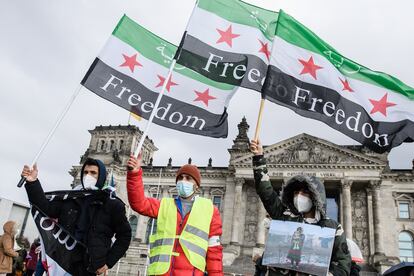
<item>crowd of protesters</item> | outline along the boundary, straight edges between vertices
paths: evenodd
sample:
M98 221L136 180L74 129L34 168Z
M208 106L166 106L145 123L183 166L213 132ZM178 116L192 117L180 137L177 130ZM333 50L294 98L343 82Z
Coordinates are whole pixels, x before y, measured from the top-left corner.
M141 157L131 156L128 161L127 184L128 200L132 209L142 215L157 219L157 230L149 238L150 249L147 275L169 275L174 276L201 275L218 276L223 275L223 248L221 244L222 224L219 210L211 201L196 195L203 183L200 172L196 166L189 164L184 165L177 171L175 180L178 196L174 198L166 198L158 199L145 196L142 176ZM75 275L93 275L106 274L127 251L131 238L131 229L126 216L124 203L116 197L106 183L106 169L102 161L88 158L83 165L81 172L81 186L75 189L82 191L96 191L82 200L75 198L61 202L52 202L47 200L37 176L38 172L36 165L31 168L25 165L21 175L26 178L26 189L30 203L34 204L50 217L58 220L68 232L86 245L85 255L74 261ZM268 214L265 223L268 230L271 220L286 220L334 228L336 232L331 261L329 265L329 275L350 276L351 266L351 259L341 225L327 217L325 189L323 185L318 179L299 175L293 177L284 185L280 197L273 188L269 180L262 146L258 140L253 140L251 144L254 177L256 190ZM0 276L10 273L14 275L42 275L44 271L41 259L40 240L36 239L31 246L21 244L19 250L15 250L15 237L18 231L17 224L9 220L4 226L4 233L0 239ZM299 227L288 256L292 263L291 270L283 270L262 265L262 256L257 254L253 257L256 267L256 275L300 275L295 269L300 262L303 236Z

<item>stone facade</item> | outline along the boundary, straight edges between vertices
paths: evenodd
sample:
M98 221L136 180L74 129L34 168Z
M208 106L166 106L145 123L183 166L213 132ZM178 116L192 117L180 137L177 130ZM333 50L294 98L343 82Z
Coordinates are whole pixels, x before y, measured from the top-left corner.
M302 134L271 145L265 146L264 153L268 161L269 175L275 190L279 190L285 181L294 175L301 174L317 176L322 180L326 188L328 200L328 214L342 224L348 238L352 239L359 245L366 263L364 270L381 272L399 261L399 234L404 231L414 236L414 170L390 170L387 164L387 155L375 153L361 146L341 146L306 134ZM239 132L229 152L230 156L229 166L223 167L213 167L209 159L206 167L198 164L202 175L201 196L212 199L215 204L219 206L223 223L223 233L221 241L224 247L224 260L225 270L229 272L251 274L254 268L251 259L252 255L263 252L265 241L265 230L263 224L266 213L255 191L247 131L249 127L244 118L238 126ZM126 177L125 167L129 152L133 151L142 133L134 126L100 126L89 132L92 136L90 145L81 159L88 156L101 159L107 166L109 173L113 175L117 186L117 193L126 203L133 232L134 248L146 246L148 235L153 227L152 220L140 215L129 209L125 187ZM175 182L175 174L179 167L171 166L171 159L166 166L152 166L153 153L158 149L148 137L143 146L145 192L147 196L170 197L176 195ZM74 184L79 182L80 165L73 167L70 173L74 176ZM401 212L402 208L406 208L408 203L408 213ZM137 256L145 259L145 253Z

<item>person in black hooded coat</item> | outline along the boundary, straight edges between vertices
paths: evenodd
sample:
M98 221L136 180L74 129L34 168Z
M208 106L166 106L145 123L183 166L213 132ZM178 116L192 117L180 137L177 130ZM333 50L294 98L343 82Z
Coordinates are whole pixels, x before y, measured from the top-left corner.
M29 201L50 217L58 219L59 224L80 241L86 245L88 254L84 256L80 256L79 265L77 262L75 267L80 271L74 275L94 275L103 273L108 269L112 268L121 257L123 257L129 246L131 238L131 228L125 213L125 205L121 200L116 197L111 196L109 189L105 186L106 180L106 169L103 163L99 160L88 158L83 165L81 172L81 187L78 189L91 189L96 191L90 195L81 199L74 199L62 201L48 201L37 177L38 172L36 164L32 169L25 165L22 174L26 179L26 189ZM113 244L111 240L114 235L116 240Z
M268 173L267 165L262 146L259 140L252 140L250 146L251 151L253 154L253 169L256 191L260 198L267 212L272 219L305 223L336 229L332 254L330 262L328 275L332 276L349 276L351 268L351 256L347 246L346 237L341 225L327 216L326 211L326 198L325 187L318 178L301 175L294 176L283 185L280 197L273 188ZM302 275L294 270L287 270L271 267L269 269L269 276Z

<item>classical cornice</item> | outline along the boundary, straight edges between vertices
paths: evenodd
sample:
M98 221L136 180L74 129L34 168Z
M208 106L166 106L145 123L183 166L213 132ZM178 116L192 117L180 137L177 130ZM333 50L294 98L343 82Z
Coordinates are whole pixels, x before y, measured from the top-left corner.
M203 178L214 179L221 178L225 178L232 174L230 173L227 167L198 167ZM146 177L159 177L160 172L160 168L162 168L162 177L168 177L175 178L177 170L181 167L174 167L170 168L164 167L154 167L150 168L146 167L143 167L143 176Z
M391 171L391 172L383 174L382 177L385 180L391 180L395 182L410 182L414 183L414 172L407 171L401 172L396 171L396 172Z
M361 169L370 169L381 170L385 168L387 164L386 161L380 159L380 155L378 158L369 156L356 150L351 149L346 146L341 146L319 138L304 133L275 144L264 147L264 153L265 157L276 156L271 153L276 153L280 154L285 152L290 154L301 151L294 148L303 145L310 147L311 150L305 150L301 149L302 152L308 152L309 156L316 157L312 150L318 146L325 152L328 153L335 158L337 156L345 161L340 160L337 162L330 160L319 160L320 162L307 163L306 161L298 162L297 159L290 163L286 163L284 159L283 161L278 160L278 163L271 165L290 168L308 168L311 166L316 168L320 167L329 169L334 168ZM236 158L231 162L234 167L245 167L245 163L251 163L252 153L248 153L243 156ZM269 166L273 162L268 162Z
M294 169L346 169L351 170L349 169L358 170L363 169L378 170L382 171L386 166L387 165L380 165L358 164L267 164L268 169L269 168ZM250 164L236 164L232 165L237 169L238 168L250 168L254 167Z

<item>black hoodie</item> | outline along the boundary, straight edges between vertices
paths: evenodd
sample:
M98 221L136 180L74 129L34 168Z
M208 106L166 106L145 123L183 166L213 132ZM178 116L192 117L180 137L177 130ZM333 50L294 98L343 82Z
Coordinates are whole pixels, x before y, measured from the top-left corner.
M46 197L39 181L39 180L32 182L27 182L25 186L28 196L30 202L35 205L47 215L52 218L58 219L60 225L70 233L75 236L79 230L79 225L83 225L81 231L82 239L86 244L88 251L88 256L79 256L86 261L78 265L80 270L79 275L88 275L87 269L89 273L94 272L105 264L110 268L124 255L128 248L131 238L131 229L125 213L125 205L118 197L111 197L109 191L105 190L92 191L92 195L86 197L67 200L48 201ZM106 169L101 161L96 160L100 167L98 180L96 186L101 188L104 187L106 176ZM111 239L115 234L116 241L112 244ZM68 193L78 193L81 191L64 191ZM86 213L81 211L85 209L89 210ZM82 217L82 212L87 216ZM82 220L87 221L86 225Z
M107 176L107 173L106 168L102 161L101 161L97 159L87 159L92 161L93 164L91 164L90 165L94 165L98 166L99 170L98 171L98 177L97 182L95 185L98 189L102 189L105 185ZM84 182L83 184L84 169L86 165L89 165L89 164L85 163L84 163L82 167L80 177L82 186L85 190Z

